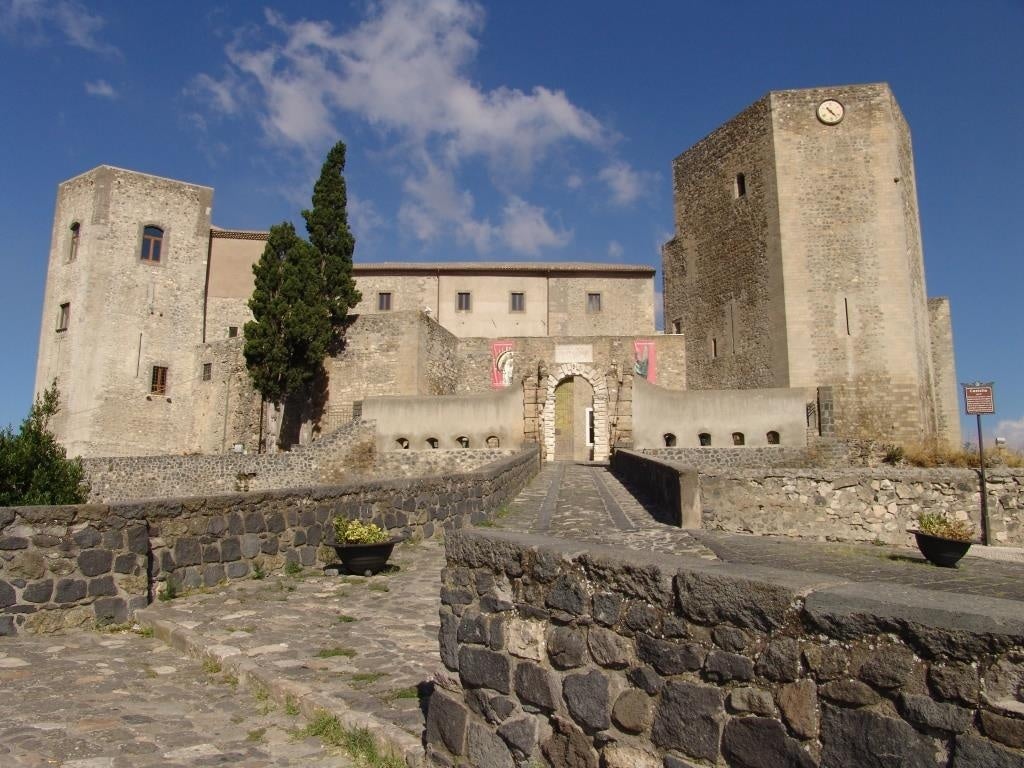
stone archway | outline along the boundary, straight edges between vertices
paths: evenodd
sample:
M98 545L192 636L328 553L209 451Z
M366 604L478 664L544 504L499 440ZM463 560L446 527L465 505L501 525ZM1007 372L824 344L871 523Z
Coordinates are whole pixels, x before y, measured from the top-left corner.
M543 385L545 389L544 405L540 420L540 431L542 436L546 461L554 461L555 453L555 389L560 383L573 376L578 376L586 380L593 390L594 428L594 461L606 461L609 457L608 388L604 376L588 365L579 363L559 364L547 377Z

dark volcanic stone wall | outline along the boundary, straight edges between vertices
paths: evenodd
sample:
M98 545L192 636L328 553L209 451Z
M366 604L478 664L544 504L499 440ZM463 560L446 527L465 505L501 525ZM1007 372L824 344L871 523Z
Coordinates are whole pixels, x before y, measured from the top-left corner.
M694 768L714 765L735 768L850 768L854 766L900 766L920 768L1006 768L1024 766L1024 654L1024 621L1015 602L972 598L970 604L934 604L934 596L912 590L888 599L866 585L817 581L814 576L600 548L581 551L579 544L512 533L459 531L447 538L448 563L442 586L440 653L448 672L430 699L426 735L429 760L436 766L619 768Z
M443 527L454 528L482 519L515 496L538 470L538 450L535 446L472 472L414 479L368 482L251 493L155 500L121 504L0 508L0 637L20 631L47 632L94 622L124 622L170 582L178 590L213 586L222 581L250 576L256 568L269 573L292 560L306 566L334 563L332 519L337 516L376 522L397 536L430 537Z

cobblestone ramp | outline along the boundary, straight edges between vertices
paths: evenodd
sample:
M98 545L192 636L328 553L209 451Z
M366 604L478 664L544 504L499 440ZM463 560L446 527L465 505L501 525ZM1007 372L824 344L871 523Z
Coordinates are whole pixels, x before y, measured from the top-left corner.
M440 573L444 563L443 543L430 540L396 547L388 571L369 578L358 576L328 576L311 568L294 577L280 576L234 582L214 592L154 604L137 615L142 624L153 628L157 637L190 655L213 660L239 679L241 687L265 689L279 705L292 704L310 718L323 709L337 716L343 726L366 728L412 765L421 760L424 710L435 673L441 668L438 648Z

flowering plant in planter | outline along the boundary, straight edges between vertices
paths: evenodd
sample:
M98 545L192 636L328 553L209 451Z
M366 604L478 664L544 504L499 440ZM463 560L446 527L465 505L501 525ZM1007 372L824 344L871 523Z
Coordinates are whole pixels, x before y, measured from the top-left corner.
M346 570L351 573L357 573L369 576L384 569L395 545L400 540L390 536L387 530L373 523L365 523L336 516L333 520L335 532L335 550Z
M969 521L952 519L941 513L923 513L918 518L918 529L913 531L919 550L929 562L942 567L956 567L957 562L966 554L973 540L973 527Z
M347 544L377 544L387 542L390 537L387 531L374 523L365 524L357 520L352 520L338 516L333 519L336 540L338 547Z

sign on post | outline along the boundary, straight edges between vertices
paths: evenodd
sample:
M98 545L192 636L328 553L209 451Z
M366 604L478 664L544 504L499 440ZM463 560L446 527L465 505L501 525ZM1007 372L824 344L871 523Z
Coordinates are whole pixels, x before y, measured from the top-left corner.
M995 414L994 402L993 383L982 384L964 385L964 395L967 415Z

